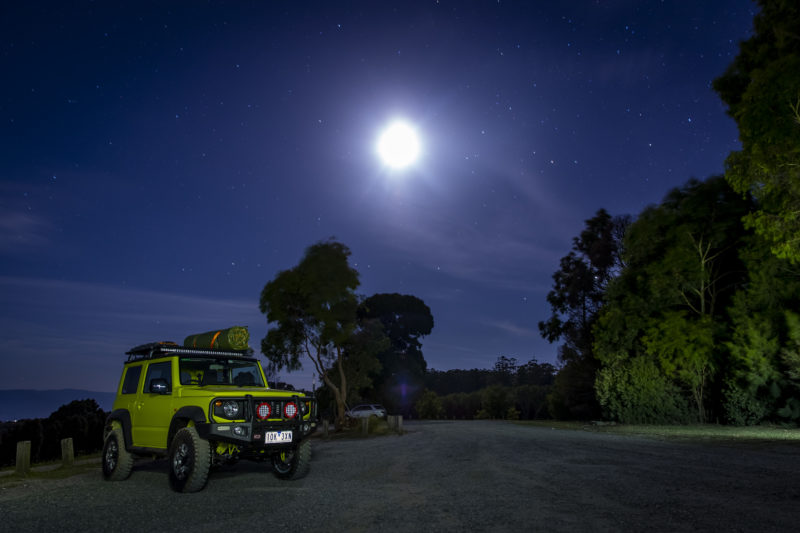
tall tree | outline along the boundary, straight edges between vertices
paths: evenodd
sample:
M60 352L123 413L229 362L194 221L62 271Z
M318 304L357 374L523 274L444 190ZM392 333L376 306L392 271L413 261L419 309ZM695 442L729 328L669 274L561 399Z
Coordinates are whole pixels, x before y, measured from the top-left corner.
M741 43L739 53L725 73L714 81L714 88L729 107L728 113L737 121L742 149L731 154L726 161L726 178L734 189L741 194L752 194L756 200L756 208L746 216L746 224L771 243L773 253L794 263L800 263L800 29L800 4L795 0L758 0L760 11L755 17L753 37Z
M598 390L603 390L604 406L620 406L611 416L644 419L648 411L660 423L666 415L663 406L670 403L669 412L682 417L681 400L664 402L665 395L685 387L691 390L697 419L704 421L709 393L718 398L720 382L715 380L715 369L724 368L716 359L726 356L719 348L727 338L727 309L735 293L745 282L744 268L738 255L745 232L741 220L751 204L734 192L722 177L714 177L702 182L692 179L683 187L672 190L660 205L647 208L630 227L625 242L625 269L608 287L605 306L595 329L595 349L605 368L599 375ZM624 404L622 398L648 399L659 404L634 406ZM658 368L673 385L650 380L652 368ZM647 379L660 390L647 391L636 379ZM719 414L719 401L711 403ZM642 356L646 361L635 361Z
M495 383L508 387L510 387L516 384L517 376L517 372L519 367L517 359L512 357L511 358L501 355L496 360L493 371Z
M528 362L518 367L517 366L516 380L519 385L533 385L542 386L552 384L557 369L551 363L540 363L534 358Z
M604 209L600 209L594 217L585 222L586 226L579 236L573 239L572 251L561 260L559 270L553 274L554 285L546 298L552 309L552 316L546 321L538 322L541 335L551 343L561 339L580 356L591 353L591 324L602 303L606 285L622 267L621 254L622 241L621 236L630 222L629 217L613 217Z
M561 260L560 268L553 276L553 288L546 296L553 312L549 319L538 324L541 335L551 343L560 340L564 343L559 349L559 357L564 366L556 379L553 399L557 405L551 405L552 412L564 416L583 418L594 416L599 410L594 393L594 379L598 364L593 354L592 341L592 328L603 301L606 286L623 266L621 259L622 242L621 237L630 222L628 217L612 217L605 209L600 209L593 218L586 221L585 229L573 241L572 251Z
M374 320L360 320L357 330L345 344L343 361L344 374L347 378L346 384L347 392L346 397L351 404L374 399L365 397L374 387L374 383L380 374L382 367L378 356L390 348L390 340L383 334L383 329L379 321ZM340 387L338 373L334 372L331 375L333 381Z
M377 355L381 365L381 371L375 382L375 388L383 403L392 411L408 413L423 390L427 365L423 355L421 339L432 332L434 321L430 308L418 297L393 293L378 293L364 300L358 310L359 320L377 320L383 327L383 331L390 342L389 346Z
M797 422L790 416L794 410L785 408L795 402L796 391L793 385L796 381L786 367L783 355L791 345L791 321L786 311L800 308L800 272L788 262L770 253L767 242L757 236L751 236L741 254L748 274L747 282L735 296L729 310L732 334L727 346L731 356L727 366L725 389L725 420L736 425L753 425L768 419Z
M345 363L346 349L358 327L357 316L358 299L354 291L359 286L358 273L348 265L350 250L343 244L331 239L313 245L307 249L299 264L291 269L279 272L274 279L265 285L260 298L260 311L266 315L268 323L275 325L261 342L262 353L268 358L270 370L276 371L281 369L296 370L302 367L301 358L308 358L318 374L333 393L337 404L338 419L343 421L348 390ZM332 376L334 372L338 375L335 381Z

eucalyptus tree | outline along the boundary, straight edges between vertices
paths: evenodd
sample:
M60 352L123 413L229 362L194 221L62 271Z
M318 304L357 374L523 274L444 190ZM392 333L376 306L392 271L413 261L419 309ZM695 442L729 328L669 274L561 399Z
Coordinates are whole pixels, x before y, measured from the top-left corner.
M275 371L283 369L299 370L307 360L335 396L339 421L344 419L348 392L346 358L348 348L353 349L361 340L357 336L359 325L357 317L358 298L354 291L359 285L358 272L349 266L348 259L351 253L347 246L331 239L311 245L299 263L290 269L279 272L273 280L267 283L261 293L259 310L266 315L268 323L274 324L261 343L262 352L269 361L269 369Z

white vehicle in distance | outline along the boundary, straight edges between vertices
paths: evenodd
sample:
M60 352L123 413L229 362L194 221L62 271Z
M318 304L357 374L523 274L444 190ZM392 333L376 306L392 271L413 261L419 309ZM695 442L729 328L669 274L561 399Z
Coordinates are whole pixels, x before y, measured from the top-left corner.
M387 418L387 411L382 405L376 404L363 404L354 407L345 413L347 417L354 418L367 418L371 416L376 416L380 418Z

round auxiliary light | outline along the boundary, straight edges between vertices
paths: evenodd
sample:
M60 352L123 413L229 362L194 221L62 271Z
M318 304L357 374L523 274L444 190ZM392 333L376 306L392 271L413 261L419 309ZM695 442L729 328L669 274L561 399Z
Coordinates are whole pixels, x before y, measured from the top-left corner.
M297 415L298 409L296 403L290 402L285 405L284 410L284 414L286 418L292 419Z
M264 420L268 418L271 414L271 406L267 403L261 403L257 405L256 410L258 418Z
M222 406L223 412L226 418L232 419L238 417L240 409L237 401L224 401Z

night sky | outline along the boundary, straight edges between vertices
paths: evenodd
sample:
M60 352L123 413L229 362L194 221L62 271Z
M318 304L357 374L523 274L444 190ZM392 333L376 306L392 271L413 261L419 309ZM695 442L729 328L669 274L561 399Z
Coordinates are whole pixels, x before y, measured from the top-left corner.
M360 295L397 291L424 299L434 314L435 328L422 345L430 369L491 368L499 355L556 364L558 348L540 338L536 324L551 314L545 299L560 258L569 252L573 239L598 209L634 215L692 177L703 179L722 172L725 157L738 147L738 130L710 85L738 53L738 43L750 34L755 7L749 0L675 1L475 2L55 2L20 1L0 3L0 336L2 340L0 388L114 390L127 348L152 340L182 340L186 335L233 325L248 325L256 352L268 327L257 306L261 289L280 271L296 265L309 245L332 236L352 249L351 265L361 273ZM420 134L421 158L403 170L389 169L375 154L381 130L400 117ZM310 387L312 371L280 375L297 386Z

